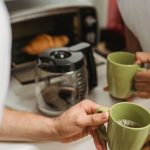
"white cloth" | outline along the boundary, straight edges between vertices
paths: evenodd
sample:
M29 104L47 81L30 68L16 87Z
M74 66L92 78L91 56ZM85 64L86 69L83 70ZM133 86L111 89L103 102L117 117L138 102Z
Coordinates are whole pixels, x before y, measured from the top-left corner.
M121 14L125 23L131 31L132 31L139 41L141 45L143 50L146 51L150 51L150 0L118 0L118 3Z
M11 34L9 18L8 13L5 6L3 1L1 0L0 1L0 121L1 119L3 107L4 104L3 103L6 98L8 88L10 72L10 59L11 41Z

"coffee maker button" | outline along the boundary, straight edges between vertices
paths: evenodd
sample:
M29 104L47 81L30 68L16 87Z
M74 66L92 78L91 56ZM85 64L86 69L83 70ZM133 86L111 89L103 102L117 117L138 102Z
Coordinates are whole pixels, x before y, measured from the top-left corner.
M77 73L77 77L81 77L81 73Z

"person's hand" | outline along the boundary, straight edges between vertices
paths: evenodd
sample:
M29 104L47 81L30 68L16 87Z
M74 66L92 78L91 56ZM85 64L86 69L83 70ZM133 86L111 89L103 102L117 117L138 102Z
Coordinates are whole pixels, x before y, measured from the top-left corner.
M141 97L145 97L146 98L150 97L150 69L148 69L144 71L137 72L135 76L135 87L138 91L138 95ZM136 64L139 64L140 65L144 63L150 63L150 53L148 52L137 52L136 55Z
M149 134L142 149L143 150L150 150L150 136Z
M109 116L108 112L102 113L96 113L96 109L101 107L101 106L89 100L85 100L81 102L72 107L65 112L60 116L54 119L55 125L55 130L56 134L54 135L56 140L58 141L65 142L69 142L77 140L90 134L91 134L94 140L97 150L106 150L105 144L101 139L101 142L95 130L97 129L99 125L104 123L108 121L108 116Z
M146 63L150 63L150 52L137 52L136 55L136 63L139 64Z

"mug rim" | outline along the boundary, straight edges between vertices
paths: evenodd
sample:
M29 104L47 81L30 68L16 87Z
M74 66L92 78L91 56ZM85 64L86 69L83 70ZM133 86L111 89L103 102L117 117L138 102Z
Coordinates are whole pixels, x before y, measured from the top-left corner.
M117 103L115 104L111 107L109 113L110 111L110 116L113 121L118 125L124 128L132 130L141 130L145 128L145 129L149 127L150 130L150 123L147 125L143 127L135 128L125 126L119 123L118 122L112 115L111 112L114 107L118 105L129 104L129 105L133 105L137 107L139 107L149 114L150 116L150 111L147 109L137 104L129 102L119 102L121 103Z
M118 53L122 54L120 53L125 54L126 54L130 55L135 56L135 54L129 52L125 52L119 51L118 52L114 52L110 53L107 57L107 60L113 64L120 66L126 66L130 67L137 66L138 68L138 65L136 64L123 64L117 63L111 60L110 57L113 55L118 54L116 53L120 54Z

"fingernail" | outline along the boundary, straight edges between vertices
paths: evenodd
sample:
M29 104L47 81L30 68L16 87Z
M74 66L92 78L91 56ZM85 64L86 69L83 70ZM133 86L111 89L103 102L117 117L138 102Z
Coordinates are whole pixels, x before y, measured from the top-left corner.
M108 120L108 116L109 116L108 112L104 112L101 114L102 118L103 121L107 121Z

